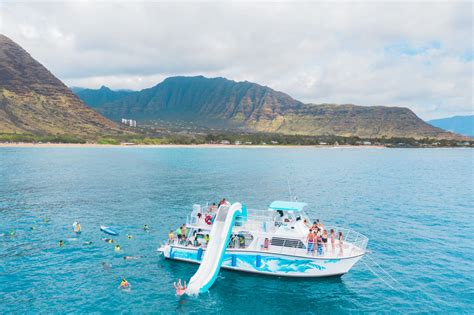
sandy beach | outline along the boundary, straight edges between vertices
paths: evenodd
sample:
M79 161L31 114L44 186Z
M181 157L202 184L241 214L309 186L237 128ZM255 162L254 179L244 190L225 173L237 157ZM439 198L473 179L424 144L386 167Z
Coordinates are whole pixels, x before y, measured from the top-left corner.
M326 148L343 149L354 148L358 149L377 148L385 148L384 146L364 145L359 146L345 145L336 145L338 146L330 145L235 145L231 144L227 145L221 144L205 144L187 145L175 144L153 145L136 144L138 145L122 144L117 145L88 143L84 144L64 143L0 143L0 147L22 147L29 148L27 147L42 148L208 148L225 149L230 148L234 149L253 148Z

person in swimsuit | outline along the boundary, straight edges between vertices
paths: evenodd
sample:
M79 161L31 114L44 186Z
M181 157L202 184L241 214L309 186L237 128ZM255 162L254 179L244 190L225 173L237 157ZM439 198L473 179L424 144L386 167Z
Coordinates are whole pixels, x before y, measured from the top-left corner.
M170 244L174 243L174 234L173 230L170 230L169 234L168 235L168 244Z
M323 253L323 244L322 237L320 232L318 232L316 237L317 245L317 252L318 256L321 256Z
M324 252L328 251L327 250L328 234L326 230L324 230L322 234L322 240L324 248Z
M313 255L314 251L314 247L315 235L312 229L310 229L307 238L308 245L307 248L307 254L312 253Z
M335 246L335 241L336 237L334 229L331 229L330 232L330 236L332 251L334 254Z
M342 232L339 232L338 238L339 242L340 251L340 255L343 255L343 236Z
M119 288L122 289L126 289L130 288L130 285L128 281L124 278L123 278L120 284Z
M181 278L180 280L179 278L178 283L173 283L175 289L178 296L182 296L185 292L187 287L186 282L187 281L184 281L184 285L181 284Z

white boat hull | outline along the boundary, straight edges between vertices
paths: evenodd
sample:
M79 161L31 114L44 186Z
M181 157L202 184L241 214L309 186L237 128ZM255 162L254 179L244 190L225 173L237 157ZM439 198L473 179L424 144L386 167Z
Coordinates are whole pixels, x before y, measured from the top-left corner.
M303 255L299 256L280 253L258 251L251 251L243 249L227 249L224 255L221 267L226 269L284 277L320 277L339 276L346 273L363 257L364 253L348 257L330 257ZM200 264L205 253L205 250L189 246L175 245L164 245L158 250L168 259L183 261Z

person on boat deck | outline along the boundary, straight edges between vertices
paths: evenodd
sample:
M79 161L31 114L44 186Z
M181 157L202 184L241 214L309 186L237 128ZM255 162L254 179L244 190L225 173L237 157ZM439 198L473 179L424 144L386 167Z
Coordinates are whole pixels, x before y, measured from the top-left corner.
M315 235L313 230L311 229L310 228L307 238L308 245L307 248L307 253L314 253L314 247Z
M175 239L173 230L170 230L170 231L168 235L168 244L170 244L174 243L174 239Z
M318 229L320 229L322 232L324 230L323 226L319 219L317 219L316 222Z
M269 248L269 239L267 238L266 237L264 241L263 248L264 250L268 250Z
M181 284L181 278L180 280L179 278L178 283L174 282L173 285L176 291L176 294L179 296L183 295L185 292L187 287L186 282L187 281L184 281L184 285Z
M323 244L322 237L320 232L318 232L316 236L317 246L317 252L318 256L321 256L323 253Z
M219 207L226 204L227 202L225 198L223 198L219 203Z
M187 229L185 224L182 224L181 228L182 234L182 239L185 240L187 236Z
M306 227L310 228L311 226L309 222L308 223L307 219L304 219L303 223L304 223Z
M335 245L336 235L334 229L331 229L330 232L330 237L331 243L332 251L333 253L335 249Z
M339 232L338 238L339 242L340 251L340 255L343 255L343 236L342 232Z
M317 225L317 221L314 221L312 226L311 229L316 231L318 229Z
M196 216L197 216L197 223L200 224L202 219L202 215L199 211Z
M241 248L245 248L245 237L243 235L239 235L239 247Z
M326 230L323 230L322 236L321 236L324 248L324 252L328 251L327 250L328 234Z
M178 243L180 243L182 238L182 228L181 226L177 228L175 232L176 232L177 237L178 241Z
M209 234L206 234L204 238L205 240L206 245L208 245L210 239Z

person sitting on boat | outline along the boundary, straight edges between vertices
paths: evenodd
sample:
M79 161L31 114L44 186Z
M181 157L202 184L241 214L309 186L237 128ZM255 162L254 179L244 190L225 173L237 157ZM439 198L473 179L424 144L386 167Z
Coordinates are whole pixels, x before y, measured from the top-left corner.
M205 237L204 236L206 247L208 244L210 239L209 234L206 234Z
M219 203L219 207L223 205L226 205L227 203L226 199L224 197Z
M310 228L311 226L309 222L308 223L307 219L304 219L303 223L304 223L306 227Z
M307 243L308 241L307 250L307 254L311 253L312 255L314 252L314 247L315 235L313 230L311 229L310 228L307 238Z
M184 281L184 285L181 284L181 278L180 280L179 278L178 283L174 282L173 285L176 291L176 294L179 296L183 295L185 292L187 287L186 282L187 281Z
M202 215L199 211L199 214L198 212L196 216L197 218L197 223L200 224L202 219Z
M182 224L181 228L182 234L183 241L187 236L187 229L185 224Z
M170 244L174 243L175 238L173 230L170 230L169 234L168 235L168 244Z

